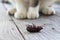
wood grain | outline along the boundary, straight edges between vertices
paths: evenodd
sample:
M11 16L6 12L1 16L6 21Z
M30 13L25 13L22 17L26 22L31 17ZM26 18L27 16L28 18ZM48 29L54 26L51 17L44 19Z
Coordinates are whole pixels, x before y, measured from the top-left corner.
M24 40L17 29L15 24L14 24L12 20L8 15L3 5L3 4L0 3L0 40Z
M56 4L54 4L53 7L55 9L56 13L55 15L49 16L40 16L40 18L39 19L29 20L28 19L22 20L18 20L13 17L11 17L16 25L17 25L18 28L21 33L19 34L22 34L24 36L25 40L60 40L60 13L59 9L60 11L60 6ZM28 24L32 24L33 23L37 25L41 25L44 29L37 33L29 33L26 29L26 25ZM9 7L9 6L6 5L6 7L10 8Z
M38 19L34 20L26 20L28 19L24 20L16 20L14 17L13 19L20 30L24 36L26 40L59 40L60 38L60 25L59 27L60 22L59 24L60 20L59 22L60 16L59 18L60 14L58 13L60 13L59 9L60 10L59 8L58 10L58 6L55 10L57 11L55 12L59 12L55 14L57 15L49 16L42 16ZM32 24L33 23L37 25L41 25L45 28L42 30L40 31L42 32L35 33L31 33L27 32L26 27L27 24ZM45 25L44 26L44 24L45 24Z

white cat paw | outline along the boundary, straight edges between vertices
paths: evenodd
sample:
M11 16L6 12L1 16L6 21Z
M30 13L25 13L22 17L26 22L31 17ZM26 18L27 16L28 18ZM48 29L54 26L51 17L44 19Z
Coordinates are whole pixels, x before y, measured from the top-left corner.
M42 13L45 15L51 15L55 14L55 10L53 8L49 7L44 7L46 8L42 8Z
M20 11L22 12L19 11L15 13L14 16L16 19L21 19L26 18L27 14L26 15L26 11Z
M30 7L28 11L27 16L28 19L32 19L39 18L39 8L37 6L36 8Z
M13 14L17 11L16 10L15 8L11 8L9 9L8 10L8 14L11 15L15 15Z

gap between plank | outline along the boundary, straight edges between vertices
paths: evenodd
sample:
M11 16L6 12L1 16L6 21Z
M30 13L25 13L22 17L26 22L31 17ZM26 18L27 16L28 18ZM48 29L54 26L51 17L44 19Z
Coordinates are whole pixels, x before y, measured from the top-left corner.
M10 15L10 17L11 19L14 24L19 32L23 38L25 40L26 40L24 36L21 31L20 31L18 27L14 21ZM4 3L1 4L4 6L5 10L7 10L7 9L4 4Z

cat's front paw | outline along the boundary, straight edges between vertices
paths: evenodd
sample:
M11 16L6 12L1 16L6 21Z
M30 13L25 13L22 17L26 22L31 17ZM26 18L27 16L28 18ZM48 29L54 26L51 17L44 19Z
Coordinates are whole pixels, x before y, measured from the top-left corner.
M49 7L45 7L43 8L42 9L42 13L45 15L51 15L55 14L55 10L53 8Z
M38 13L39 9L37 8L29 8L27 15L28 20L29 19L32 19L39 18L39 11Z
M20 11L22 12L18 11L14 14L14 17L17 19L22 19L26 18L26 15L27 17L26 11Z
M9 15L15 15L13 14L17 11L16 10L15 8L9 8L11 9L7 9L9 10L7 11Z
M31 11L33 12L28 12L27 17L28 19L32 19L39 18L39 14L34 11L35 12Z

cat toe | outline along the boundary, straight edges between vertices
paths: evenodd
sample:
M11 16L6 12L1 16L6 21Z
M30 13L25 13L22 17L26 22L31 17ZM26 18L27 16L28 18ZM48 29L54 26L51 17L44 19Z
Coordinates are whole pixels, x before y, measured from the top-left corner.
M55 14L55 10L52 8L46 7L48 8L43 8L42 11L43 14L46 15L51 15Z
M14 8L12 8L8 10L8 14L11 16L15 14L14 13L16 12L16 9Z
M14 15L15 18L18 19L25 19L27 14L24 12L16 12Z

